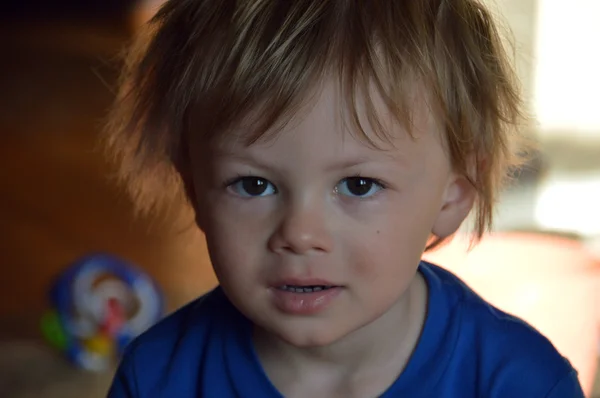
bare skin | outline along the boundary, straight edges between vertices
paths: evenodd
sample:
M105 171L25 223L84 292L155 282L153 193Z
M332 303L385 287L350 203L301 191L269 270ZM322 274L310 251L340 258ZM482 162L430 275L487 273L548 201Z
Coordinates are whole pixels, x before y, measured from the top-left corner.
M392 142L378 141L379 148L373 148L346 130L336 117L340 105L334 85L325 85L310 107L273 139L246 146L236 139L225 140L220 146L207 149L200 142L192 146L191 154L199 224L205 233L214 268L223 290L234 305L255 324L255 345L260 361L273 385L286 397L326 396L331 397L375 397L385 391L400 375L416 345L425 318L427 297L425 282L416 271L424 249L432 234L445 238L456 231L471 209L475 194L465 178L453 172L439 131L424 102L415 101L415 139L402 129L380 102L376 104L382 120L391 133ZM326 306L311 314L296 314L280 309L273 300L280 288L272 283L285 279L329 281L340 292Z

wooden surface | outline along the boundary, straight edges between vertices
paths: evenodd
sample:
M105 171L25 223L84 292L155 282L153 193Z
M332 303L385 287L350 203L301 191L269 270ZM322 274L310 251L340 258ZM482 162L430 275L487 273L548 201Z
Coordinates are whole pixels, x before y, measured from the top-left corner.
M37 336L39 317L47 307L46 292L53 277L80 256L93 252L108 252L122 256L143 268L156 278L167 293L169 309L176 308L213 286L215 282L206 253L203 237L193 224L191 214L180 205L173 206L176 211L159 217L135 218L130 201L109 178L110 169L97 149L98 130L107 107L111 100L115 74L110 62L126 38L118 31L89 28L61 26L24 30L10 33L11 42L5 39L1 42L4 60L0 69L0 338Z

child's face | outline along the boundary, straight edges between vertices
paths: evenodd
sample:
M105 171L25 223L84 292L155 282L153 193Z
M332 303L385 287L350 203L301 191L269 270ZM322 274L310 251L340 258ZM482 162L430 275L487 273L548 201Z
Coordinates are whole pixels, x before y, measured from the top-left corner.
M423 103L416 102L415 141L394 121L383 105L378 105L382 120L393 134L393 144L376 141L384 150L371 148L362 140L344 131L338 119L340 103L332 86L326 86L312 107L291 123L273 139L246 147L241 140L232 139L209 152L198 143L192 143L191 153L199 224L205 232L212 261L222 287L232 302L259 327L296 346L321 346L330 344L375 321L401 303L404 294L415 279L416 270L431 232L443 237L455 232L472 206L472 193L465 180L452 172L439 132Z

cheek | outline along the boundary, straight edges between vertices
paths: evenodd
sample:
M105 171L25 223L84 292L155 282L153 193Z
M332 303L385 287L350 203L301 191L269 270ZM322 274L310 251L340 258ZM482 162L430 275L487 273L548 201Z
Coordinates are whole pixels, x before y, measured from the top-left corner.
M366 313L377 314L382 314L390 308L404 293L414 278L421 254L419 243L411 235L397 229L388 229L375 232L371 238L363 240L360 246L355 246L348 268L351 273L350 281L352 288L351 292L356 306Z
M400 275L408 263L412 267L420 256L420 240L408 230L400 228L379 228L368 236L364 236L360 239L357 239L357 244L353 245L350 254L351 261L354 265L354 271L361 280L368 281L380 280L396 275Z
M395 279L402 278L413 272L419 262L430 235L433 218L430 211L424 210L422 206L416 208L406 201L402 203L390 203L390 208L365 223L352 234L351 243L347 243L350 248L347 260L354 264L355 277L365 281L380 281L385 284L387 279L391 278Z
M248 275L258 272L255 265L261 264L261 253L260 248L266 246L262 235L266 225L256 218L247 216L226 206L212 206L205 228L208 249L218 278L229 279L231 275L236 275L236 280L244 280L239 275Z

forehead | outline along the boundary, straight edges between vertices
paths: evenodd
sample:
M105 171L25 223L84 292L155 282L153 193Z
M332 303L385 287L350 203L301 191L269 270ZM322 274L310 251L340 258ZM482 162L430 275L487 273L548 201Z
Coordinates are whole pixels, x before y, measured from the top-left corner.
M444 145L441 130L432 113L422 90L415 89L406 96L410 99L410 109L405 113L408 117L403 118L391 110L376 90L372 88L365 95L357 95L355 103L350 103L336 84L331 81L326 81L321 85L313 90L301 106L293 113L274 125L254 142L249 143L247 137L252 130L253 121L260 120L260 111L251 115L214 142L211 149L220 154L233 154L240 151L261 152L276 152L285 149L292 152L307 147L317 151L327 148L331 156L337 153L358 152L354 155L369 156L375 154L396 158L399 154L418 156L429 149Z

